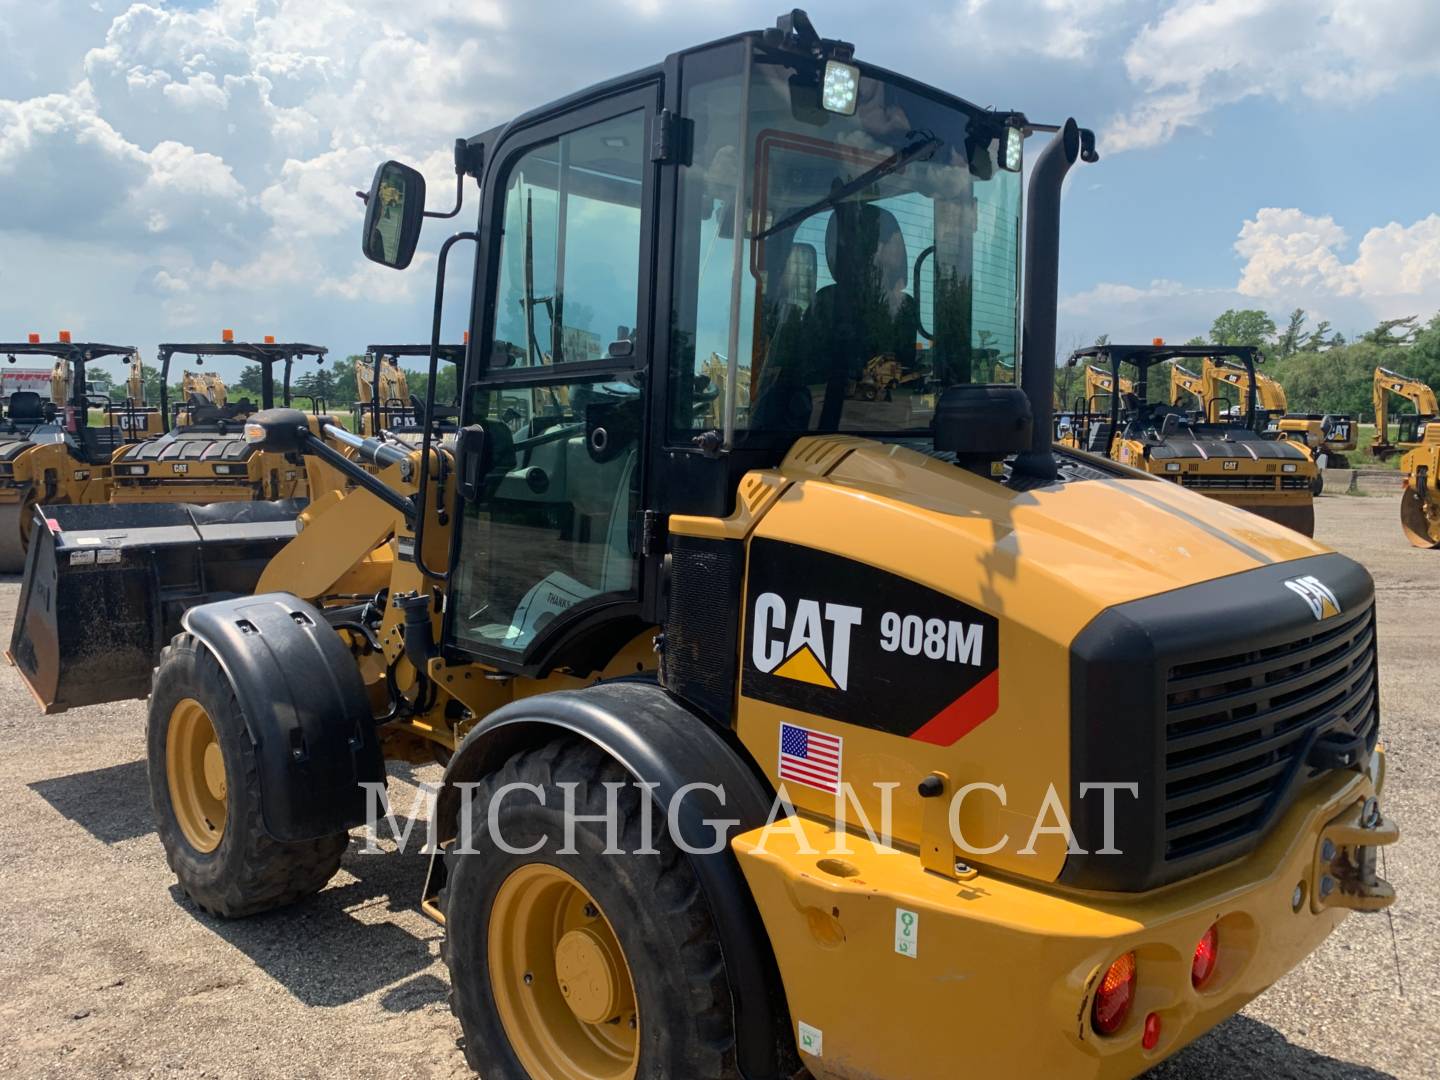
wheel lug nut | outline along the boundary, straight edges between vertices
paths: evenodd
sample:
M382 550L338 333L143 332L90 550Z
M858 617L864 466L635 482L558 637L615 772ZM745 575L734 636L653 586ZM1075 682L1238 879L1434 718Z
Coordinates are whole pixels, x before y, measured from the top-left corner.
M533 974L529 972L526 972L523 977L523 980L526 985L531 985L533 982Z

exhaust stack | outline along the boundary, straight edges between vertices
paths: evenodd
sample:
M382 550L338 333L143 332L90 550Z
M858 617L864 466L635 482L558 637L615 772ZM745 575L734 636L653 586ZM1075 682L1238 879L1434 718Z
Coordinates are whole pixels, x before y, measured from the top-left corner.
M1024 252L1023 309L1021 347L1021 388L1032 404L1033 426L1030 448L1016 457L1013 474L1046 482L1056 479L1057 469L1053 451L1054 389L1061 189L1063 180L1081 153L1082 132L1072 117L1064 123L1036 160L1030 180L1027 197L1027 224ZM1087 137L1085 160L1095 160Z

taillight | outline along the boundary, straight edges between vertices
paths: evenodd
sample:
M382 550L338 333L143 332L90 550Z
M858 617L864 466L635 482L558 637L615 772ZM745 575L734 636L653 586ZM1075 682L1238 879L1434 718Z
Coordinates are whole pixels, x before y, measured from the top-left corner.
M1159 1042L1161 1030L1161 1021L1158 1013L1152 1012L1147 1015L1143 1024L1141 1044L1144 1050L1153 1050Z
M1116 959L1106 971L1095 994L1092 1010L1092 1025L1100 1035L1113 1035L1122 1027L1128 1016L1135 997L1136 977L1135 953L1129 952Z
M1214 972L1218 956L1218 934L1216 925L1211 925L1197 944L1192 962L1192 985L1197 989L1202 988Z

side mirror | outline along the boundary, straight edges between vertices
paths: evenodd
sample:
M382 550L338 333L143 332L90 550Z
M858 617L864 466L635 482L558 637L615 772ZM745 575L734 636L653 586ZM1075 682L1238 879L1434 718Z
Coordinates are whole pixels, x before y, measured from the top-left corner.
M298 409L278 408L258 411L250 416L244 425L244 440L260 450L288 453L299 450L302 442L310 433L306 414Z
M383 163L376 171L367 197L362 240L362 253L370 260L397 269L407 268L413 257L423 221L425 201L425 180L417 170L394 160Z
M455 450L458 473L458 487L462 499L469 503L478 503L484 496L486 479L491 467L491 444L485 427L479 424L464 426L458 434Z

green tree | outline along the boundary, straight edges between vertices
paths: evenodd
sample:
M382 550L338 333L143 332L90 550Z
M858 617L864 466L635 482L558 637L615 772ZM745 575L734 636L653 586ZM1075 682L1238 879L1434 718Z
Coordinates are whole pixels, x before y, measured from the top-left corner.
M1298 307L1290 313L1285 331L1280 334L1275 345L1278 356L1285 357L1292 355L1300 350L1305 339L1304 326L1307 320L1307 315L1304 309Z
M1183 343L1187 346L1202 346L1212 343L1205 337L1196 335Z
M1417 324L1418 316L1412 315L1407 317L1386 319L1362 337L1363 341L1383 346L1407 345L1413 343L1420 330Z
M261 398L263 377L260 364L250 364L243 367L234 385L234 391L237 397L248 396L253 400L257 401Z
M1277 330L1274 320L1263 310L1253 309L1229 309L1216 318L1210 331L1211 343L1231 345L1265 346L1275 338Z

